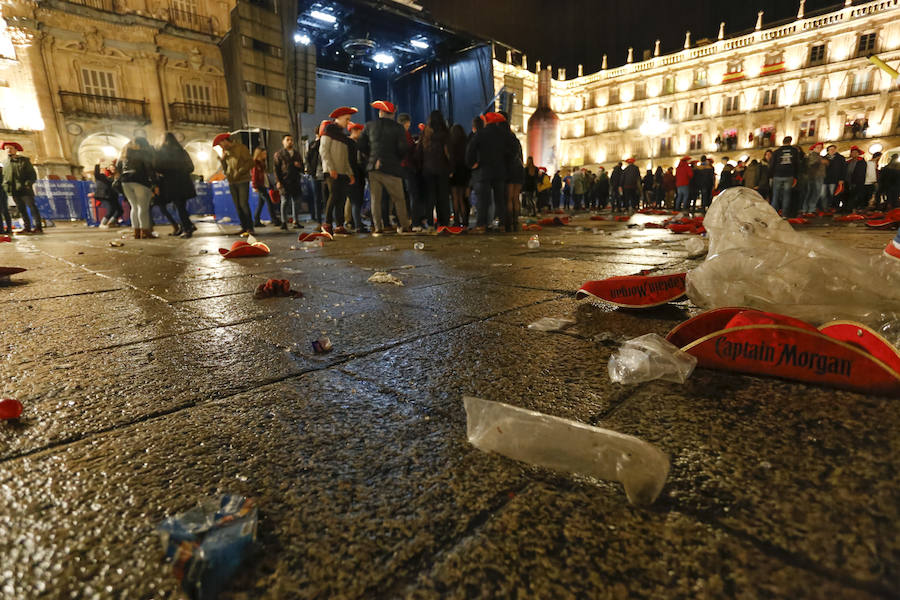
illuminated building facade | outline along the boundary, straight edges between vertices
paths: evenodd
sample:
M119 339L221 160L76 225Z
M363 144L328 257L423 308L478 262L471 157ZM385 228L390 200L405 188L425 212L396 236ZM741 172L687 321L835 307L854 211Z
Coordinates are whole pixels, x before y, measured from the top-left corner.
M844 6L805 15L802 1L796 19L764 27L762 12L753 31L727 38L723 22L717 40L702 40L692 43L688 32L682 52L660 56L659 45L636 63L629 48L627 64L616 68L602 68L599 72L568 79L561 68L552 83L552 106L561 119L560 167L610 167L623 158L634 156L642 166L672 166L683 155L739 158L761 157L766 148L777 147L787 134L805 148L818 141L836 143L842 152L855 143L865 150L883 148L886 156L900 145L900 85L866 59L875 53L895 69L900 58L900 0L887 0L853 4L848 0ZM529 69L527 57L507 54L504 61L495 52L494 69L495 88L512 90L523 103L512 108L512 124L520 133L537 103L537 75Z
M141 134L157 145L166 131L173 131L194 159L197 173L209 176L219 167L210 147L211 137L231 125L219 40L228 29L233 0L4 0L0 5L4 30L0 34L0 138L20 142L37 167L40 176L79 177L100 159L108 163L129 139Z

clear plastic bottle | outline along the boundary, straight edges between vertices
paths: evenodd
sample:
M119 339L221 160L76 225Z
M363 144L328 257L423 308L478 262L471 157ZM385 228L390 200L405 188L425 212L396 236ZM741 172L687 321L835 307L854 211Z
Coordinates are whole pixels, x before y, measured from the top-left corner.
M529 249L536 249L540 247L540 240L538 235L534 235L530 237L526 244Z
M419 251L424 250L425 246L424 243L420 242L415 242L413 246L415 250Z

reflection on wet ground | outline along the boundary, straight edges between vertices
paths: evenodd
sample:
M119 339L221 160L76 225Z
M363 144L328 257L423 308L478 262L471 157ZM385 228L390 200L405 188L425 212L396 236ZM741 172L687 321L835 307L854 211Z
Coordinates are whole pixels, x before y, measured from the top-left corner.
M224 261L216 252L234 240L208 224L192 239L123 240L121 248L108 245L122 234L63 224L42 237L0 244L0 264L30 269L0 289L2 396L19 398L26 408L21 422L0 424L0 597L178 597L153 527L164 517L186 509L201 497L229 491L259 498L259 540L228 594L235 598L358 597L686 597L883 598L900 596L900 443L896 401L767 379L700 370L682 387L662 382L628 387L610 385L605 366L617 343L648 332L663 334L696 311L686 301L641 314L575 302L574 291L587 280L640 272L664 273L692 268L683 236L580 217L566 228L544 228L539 249L526 248L527 235L346 237L306 253L290 234L259 232L272 251L269 257ZM672 457L671 478L651 508L630 507L619 486L560 476L477 451L465 442L464 393L623 431L658 445ZM819 224L807 230L873 253L879 253L893 233ZM253 291L269 278L287 279L304 297L254 300ZM530 331L526 325L542 317L569 317L576 322L561 332ZM404 286L368 283L375 271L391 272ZM316 355L310 343L322 334L332 339L334 351Z

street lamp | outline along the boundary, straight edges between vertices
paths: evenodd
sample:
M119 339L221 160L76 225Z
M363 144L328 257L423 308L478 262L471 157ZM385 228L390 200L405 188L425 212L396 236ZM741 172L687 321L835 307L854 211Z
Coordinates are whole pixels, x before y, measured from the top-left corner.
M649 149L649 155L651 159L655 156L654 147L654 139L659 138L670 130L670 123L661 120L655 116L650 116L642 124L639 129L640 134L644 136L648 139Z

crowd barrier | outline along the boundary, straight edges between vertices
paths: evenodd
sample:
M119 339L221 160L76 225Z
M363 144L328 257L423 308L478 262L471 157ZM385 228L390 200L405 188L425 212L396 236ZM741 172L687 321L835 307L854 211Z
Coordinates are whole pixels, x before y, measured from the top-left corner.
M34 184L35 199L42 216L46 219L66 221L83 220L90 226L97 226L106 214L104 206L93 199L94 181L40 180ZM213 216L219 222L226 218L235 224L239 222L228 184L225 180L208 183L195 183L196 197L188 201L187 208L191 215ZM130 225L130 207L123 195L120 199L124 211L123 224ZM152 211L155 224L165 224L167 220L157 208ZM250 201L251 209L254 213L259 199L258 194L250 187ZM308 201L312 193L311 186L308 181L303 181L304 201ZM268 207L264 206L261 215L261 219L270 221ZM177 220L174 207L170 203L169 210Z

